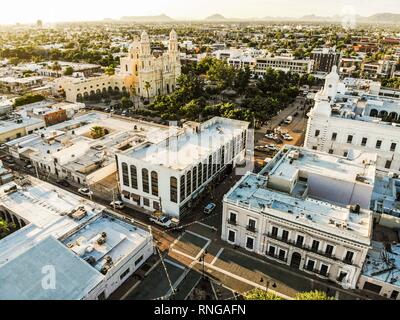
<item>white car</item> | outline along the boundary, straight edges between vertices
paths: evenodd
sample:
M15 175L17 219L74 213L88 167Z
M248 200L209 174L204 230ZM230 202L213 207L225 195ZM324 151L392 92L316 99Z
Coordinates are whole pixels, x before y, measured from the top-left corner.
M270 145L266 145L265 147L267 150L274 151L279 151L279 148L274 144L268 144Z
M121 201L114 201L116 202L112 202L111 201L110 206L117 208L115 209L124 209L125 206L123 202Z
M172 223L171 219L168 216L164 215L160 215L162 216L151 216L149 220L154 223L159 225L165 228L167 228L171 227Z
M94 195L92 194L94 193L87 188L81 188L77 190L79 191L78 192L83 195L88 196Z
M293 137L292 136L288 134L284 134L283 136L284 140L291 141L293 140Z
M204 214L208 215L211 214L216 207L217 206L213 203L209 203L204 209L204 211L203 209Z
M271 134L266 134L265 137L269 139L275 139L273 138L277 135L276 134L270 133Z

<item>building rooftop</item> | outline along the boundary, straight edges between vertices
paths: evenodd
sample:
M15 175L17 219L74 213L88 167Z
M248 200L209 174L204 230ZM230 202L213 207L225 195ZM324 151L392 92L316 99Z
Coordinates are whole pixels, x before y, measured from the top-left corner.
M51 236L40 241L31 248L4 265L0 267L0 300L77 300L81 299L102 280L104 276L99 273L88 264L77 256L60 242ZM42 283L46 266L52 267L56 274L56 285L55 289L49 289L43 288Z
M372 243L372 249L370 249L368 253L365 261L363 267L362 275L384 282L400 287L400 244L388 245L386 248L383 243L374 241Z
M231 189L225 197L224 201L261 214L269 214L302 225L321 230L327 233L356 241L368 245L370 240L372 224L372 216L369 210L369 203L368 193L372 193L375 166L373 161L369 164L362 164L367 158L369 162L371 155L367 154L352 161L339 157L296 147L284 147L289 149L280 151L277 155L258 175L249 173ZM348 194L348 188L366 188L359 193ZM354 205L363 198L366 193L365 204L355 210ZM368 208L364 208L366 203Z
M205 157L209 155L211 151L215 151L219 148L224 145L234 137L240 135L243 129L248 127L248 123L246 122L215 117L210 120L205 122L200 125L195 123L193 127L186 127L185 131L173 135L168 139L156 144L146 144L139 148L127 151L124 155L156 165L168 167L174 170L185 170L185 168L205 159Z
M13 233L0 241L0 299L81 299L96 285L101 282L107 272L118 266L127 256L143 247L146 242L151 241L151 234L134 225L130 219L122 218L104 210L104 207L47 183L31 177L26 177L0 187L0 206L27 222L26 226ZM57 279L56 290L44 290L41 286L43 277L42 268L47 265L54 266L57 273Z

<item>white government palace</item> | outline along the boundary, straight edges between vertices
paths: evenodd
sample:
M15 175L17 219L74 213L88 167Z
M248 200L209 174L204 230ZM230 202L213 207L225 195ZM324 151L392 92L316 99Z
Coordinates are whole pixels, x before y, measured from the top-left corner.
M151 52L150 39L147 33L143 32L140 39L136 36L130 48L127 56L121 59L121 63L119 72L113 75L102 75L87 77L63 77L55 80L55 84L53 88L54 94L65 92L66 97L66 101L75 102L88 96L109 91L120 91L131 92L134 90L138 96L145 97L153 97L160 94L167 94L175 90L176 86L176 82L181 73L181 66L178 45L178 40L176 32L173 29L170 34L168 50L164 53L160 54Z
M380 83L367 80L347 78L341 82L334 66L332 71L326 78L325 87L315 95L315 105L309 115L305 146L311 149L324 151L333 154L344 156L356 150L378 153L377 168L395 172L400 171L400 99L393 97L384 96L386 91L380 88Z

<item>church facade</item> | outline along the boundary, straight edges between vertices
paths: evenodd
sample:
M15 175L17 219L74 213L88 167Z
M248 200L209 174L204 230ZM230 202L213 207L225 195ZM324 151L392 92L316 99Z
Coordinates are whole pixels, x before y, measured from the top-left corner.
M119 72L113 75L103 75L91 77L63 77L55 80L53 88L54 95L65 91L66 101L73 102L83 100L91 95L117 90L130 93L134 92L137 96L148 98L171 93L176 89L177 80L181 73L180 53L178 47L178 38L176 32L172 30L169 37L168 50L162 53L156 54L151 51L150 39L146 31L143 32L140 38L136 37L129 50L128 56L121 58Z

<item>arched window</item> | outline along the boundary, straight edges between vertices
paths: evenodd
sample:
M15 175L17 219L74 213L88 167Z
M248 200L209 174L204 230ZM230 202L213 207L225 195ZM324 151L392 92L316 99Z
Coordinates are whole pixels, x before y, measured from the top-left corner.
M142 168L142 184L143 192L149 193L149 181L148 170L144 168L143 170Z
M131 184L132 188L137 189L138 187L137 173L137 169L136 166L132 165L130 167L131 180Z
M153 171L151 173L151 181L152 195L157 196L158 196L158 176L157 172Z
M126 163L122 163L122 174L123 182L124 186L129 186L127 187L131 186L129 184L129 178L128 165Z
M177 196L178 196L177 179L178 178L172 177L170 179L170 201L176 203L178 202Z
M197 185L198 181L197 176L197 167L194 167L192 171L192 175L193 187L192 186L193 193L196 189L197 191Z
M182 175L180 179L180 202L181 202L186 198L185 195L185 175Z

